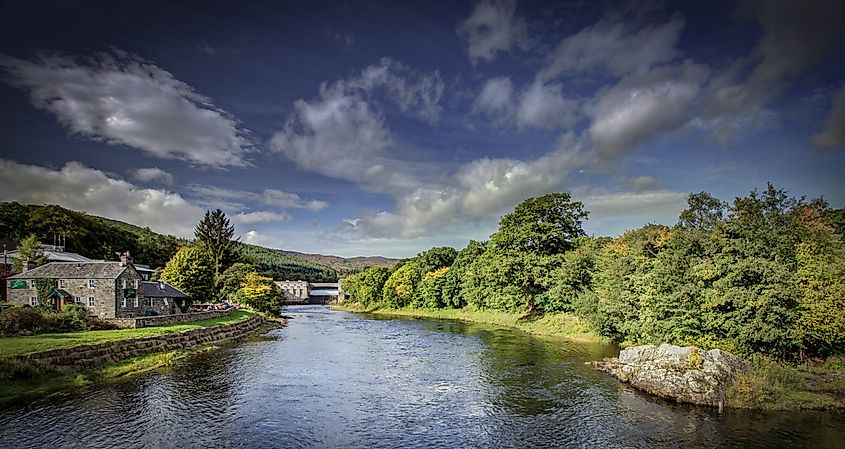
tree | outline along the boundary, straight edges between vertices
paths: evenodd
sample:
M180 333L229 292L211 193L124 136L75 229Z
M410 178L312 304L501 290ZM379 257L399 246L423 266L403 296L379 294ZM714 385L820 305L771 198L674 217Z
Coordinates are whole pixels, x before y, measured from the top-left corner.
M451 247L435 247L417 255L415 259L420 269L420 274L423 275L428 272L451 266L457 255L457 251Z
M446 275L450 269L449 267L441 267L441 268L425 273L417 287L417 291L411 305L418 308L426 308L430 309L441 308L445 305L442 301L442 291Z
M275 315L279 315L283 306L282 292L279 286L270 278L253 272L247 274L244 278L241 286L234 295L234 299L245 304L254 309L263 312Z
M385 267L371 267L359 273L348 276L342 280L342 284L343 290L350 295L350 301L358 303L366 307L376 303L382 300L382 294L385 283L390 276L391 270Z
M237 255L236 242L233 238L234 234L234 227L221 209L217 209L213 211L207 211L204 217L198 224L195 229L195 238L201 249L207 254L212 265L215 279L219 276L221 272L237 260Z
M702 191L696 194L690 194L687 198L688 207L680 214L679 219L678 226L684 228L699 228L708 230L712 230L724 217L725 212L727 208L727 204L713 197L710 193Z
M399 308L404 307L410 304L413 298L416 287L420 280L419 266L413 260L406 263L399 268L395 270L385 282L383 289L383 300L386 306L392 308Z
M256 272L255 266L249 264L237 262L225 270L215 281L215 290L219 301L227 300L240 289L244 280L248 274Z
M34 263L37 265L42 265L45 261L37 237L33 234L20 241L17 251L20 257L21 258L13 261L14 270L17 272L21 272L25 263Z
M460 308L467 305L467 301L462 290L463 281L467 270L477 258L483 254L486 250L487 244L471 240L466 247L459 252L446 275L442 288L441 296L442 294L441 303L445 306L456 308Z
M545 256L563 253L573 248L573 239L586 235L581 227L581 222L589 216L581 202L571 201L569 193L552 193L539 197L526 199L516 206L515 210L502 218L497 232L491 236L491 244L498 249L532 253Z
M189 295L191 300L179 306L186 311L191 301L212 299L212 290L214 283L214 270L205 252L196 245L189 245L181 248L166 265L161 274L161 278L175 287Z

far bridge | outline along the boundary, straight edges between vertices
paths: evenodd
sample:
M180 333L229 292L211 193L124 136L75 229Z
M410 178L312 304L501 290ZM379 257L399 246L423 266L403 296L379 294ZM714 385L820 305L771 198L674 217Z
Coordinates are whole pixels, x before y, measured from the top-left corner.
M340 282L335 282L311 283L303 280L289 281L276 281L283 293L285 304L332 304L343 301L344 295L342 291Z

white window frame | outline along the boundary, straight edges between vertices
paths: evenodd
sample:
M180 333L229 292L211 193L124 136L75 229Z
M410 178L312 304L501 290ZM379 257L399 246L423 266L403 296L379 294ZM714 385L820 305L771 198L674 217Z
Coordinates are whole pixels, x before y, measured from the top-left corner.
M93 279L88 279L87 282L87 287L90 289L94 289L95 287L95 280Z
M137 290L139 287L139 280L135 279L133 282L133 288L135 288Z
M162 298L164 306L169 306L169 303L167 298Z
M95 298L92 296L88 296L87 302L87 306L90 307L94 307L95 303Z
M122 281L122 288L125 289L127 288L127 281L128 280L124 279Z
M79 304L81 303L81 298L78 296L74 296L74 303Z
M121 300L121 307L127 307L127 301L125 297L124 296Z
M66 280L64 279L59 279L58 284L59 288L65 288L66 284Z
M30 306L34 306L33 307L37 305L37 297L33 296L32 295L29 299L29 302Z
M134 307L137 308L139 307L139 299L137 295L136 295L134 299Z
M30 289L36 289L36 281L35 279L31 279L29 282L30 286Z

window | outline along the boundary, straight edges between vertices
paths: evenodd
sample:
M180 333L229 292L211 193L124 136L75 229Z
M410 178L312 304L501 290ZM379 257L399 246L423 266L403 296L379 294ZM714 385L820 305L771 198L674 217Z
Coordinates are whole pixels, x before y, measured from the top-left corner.
M87 284L89 289L91 289L95 288L95 283L93 279L88 279Z
M30 288L32 289L36 289L36 281L37 280L33 279L29 281L30 283Z
M121 301L121 307L127 307L127 302L125 296Z
M122 288L125 289L127 288L127 282L124 278L122 281Z
M77 296L74 297L74 302L77 304L81 303L81 298Z
M154 298L150 297L149 300L149 305L150 307L154 307Z
M58 282L59 288L65 288L66 284L66 280L62 279L61 278Z
M93 307L95 305L94 301L94 297L93 296L89 296L87 300L87 303L89 307Z
M134 299L134 306L135 308L139 307L139 300L137 296Z
M36 306L37 304L37 297L34 296L29 298L29 304L32 306Z
M166 298L162 298L164 306L169 306L168 299Z
M138 289L139 287L139 279L138 281L137 279L133 281L133 288Z

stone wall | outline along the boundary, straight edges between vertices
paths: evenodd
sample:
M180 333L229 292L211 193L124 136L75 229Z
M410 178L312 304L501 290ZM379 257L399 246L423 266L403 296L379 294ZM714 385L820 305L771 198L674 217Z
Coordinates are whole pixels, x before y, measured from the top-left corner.
M192 329L184 331L168 333L162 335L115 341L35 352L16 357L21 360L48 368L66 372L89 368L130 358L142 356L152 353L191 348L206 344L212 344L241 337L257 329L265 320L257 314L247 319L234 323L208 328Z
M228 316L234 309L217 311L205 311L165 315L151 316L132 318L126 318L102 319L121 328L139 328L178 324L194 321Z

